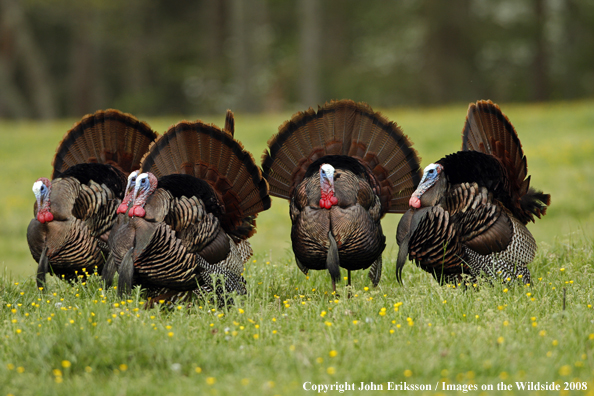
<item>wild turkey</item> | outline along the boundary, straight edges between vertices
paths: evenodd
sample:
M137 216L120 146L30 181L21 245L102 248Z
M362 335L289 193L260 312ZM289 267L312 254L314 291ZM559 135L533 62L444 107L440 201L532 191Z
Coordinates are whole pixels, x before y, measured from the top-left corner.
M108 240L112 253L106 279L109 284L115 268L119 273L118 288L120 292L129 291L134 284L147 289L152 301L179 301L190 298L192 290L198 294L215 290L221 296L224 288L214 285L212 275L223 275L226 292L246 293L245 282L242 276L244 264L253 253L247 239L255 233L256 214L271 207L267 184L253 158L233 136L233 113L228 112L225 130L199 122L181 122L173 126L151 146L149 152L142 160L140 173L129 183L135 185L128 206L120 205L117 223Z
M58 148L54 159L52 180L41 177L33 185L33 191L36 197L34 216L28 227L27 238L32 257L38 262L37 283L40 288L45 283L45 274L49 272L68 280L101 270L109 251L107 244L109 232L116 218L115 211L121 201L128 173L139 166L141 158L157 135L147 124L117 110L107 110L83 117L64 137Z
M530 283L530 273L527 266L534 258L537 247L534 238L525 226L530 221L545 214L551 196L530 188L530 176L527 177L527 164L519 139L513 126L497 105L490 101L479 101L475 104L470 104L462 135L462 151L451 154L426 167L421 182L411 197L409 203L411 207L402 218L398 226L397 241L400 248L397 263L397 278L401 282L401 272L407 256L441 283L461 283L464 274L468 275L472 283L482 272L490 278L499 278L505 281L520 278L526 283Z
M292 245L298 267L307 275L309 269L329 271L335 292L340 276L340 266L348 270L348 283L350 286L350 271L370 268L369 276L375 286L381 278L382 260L381 255L385 247L385 241L380 222L385 213L402 213L408 208L407 201L421 177L418 157L411 143L398 126L372 110L368 105L347 100L328 102L316 112L312 109L298 113L280 127L278 134L271 138L263 157L263 172L270 185L271 195L290 200L291 234Z

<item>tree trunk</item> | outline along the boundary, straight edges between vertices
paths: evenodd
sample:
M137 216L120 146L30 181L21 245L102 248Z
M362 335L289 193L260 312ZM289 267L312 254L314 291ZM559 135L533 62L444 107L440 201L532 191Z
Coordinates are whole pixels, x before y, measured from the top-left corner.
M23 72L29 85L29 90L32 103L38 116L45 119L54 118L56 115L56 110L50 75L47 70L46 61L41 54L42 54L34 39L33 34L25 18L20 2L15 0L0 0L0 10L3 15L6 26L14 35L17 52L20 58Z
M11 32L8 28L6 18L7 13L3 13L3 18L0 18L0 117L5 117L28 118L31 116L27 100L17 85L13 76L14 74L16 56L14 46L14 38Z
M546 49L545 24L546 22L545 7L544 0L534 0L534 16L535 20L534 31L534 45L535 51L532 65L533 75L533 99L537 101L546 101L549 97L548 74L548 59Z
M319 83L320 77L320 60L321 30L320 5L319 0L299 0L300 30L300 43L299 52L300 70L299 83L299 99L303 106L314 106L320 103Z
M248 6L244 0L232 0L231 7L232 20L231 29L232 40L234 45L232 51L233 79L233 83L235 87L235 106L238 111L246 111L249 106L249 99L250 97L248 89L250 76L249 69L248 48L249 42L248 38L247 19L247 8Z
M422 3L423 9L423 14L427 28L423 51L423 64L420 71L423 80L425 84L426 102L433 103L442 103L448 101L468 100L474 89L472 82L475 71L473 64L475 57L475 49L472 32L472 21L469 0L441 1L426 0Z

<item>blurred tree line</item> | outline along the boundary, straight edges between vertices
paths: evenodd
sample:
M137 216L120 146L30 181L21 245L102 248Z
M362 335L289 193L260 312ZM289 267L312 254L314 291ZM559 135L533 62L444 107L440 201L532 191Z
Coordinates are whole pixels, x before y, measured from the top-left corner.
M100 108L114 107L131 113L148 115L223 112L226 108L252 112L302 109L332 99L350 98L377 106L425 105L490 98L496 101L538 101L594 97L594 0L367 0L211 0L191 1L135 0L0 0L0 117L29 118L77 117Z

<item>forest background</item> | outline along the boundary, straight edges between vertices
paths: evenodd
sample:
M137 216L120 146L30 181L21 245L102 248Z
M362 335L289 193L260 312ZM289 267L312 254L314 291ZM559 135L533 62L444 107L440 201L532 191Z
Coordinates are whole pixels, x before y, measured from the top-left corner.
M114 107L141 117L167 115L222 114L228 108L241 112L293 112L334 99L348 98L378 107L443 105L489 98L499 103L579 99L594 96L594 0L405 0L401 1L311 0L288 1L270 0L171 1L159 0L0 0L0 118L77 118L103 108Z

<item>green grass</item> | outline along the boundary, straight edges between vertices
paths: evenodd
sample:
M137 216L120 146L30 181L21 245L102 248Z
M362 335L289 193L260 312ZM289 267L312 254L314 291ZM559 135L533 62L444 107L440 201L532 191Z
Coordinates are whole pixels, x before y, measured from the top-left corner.
M355 272L353 297L348 300L342 287L338 298L328 294L330 283L326 274L300 275L289 259L268 261L259 257L247 267L246 274L250 295L239 298L235 307L219 309L209 304L146 310L137 290L127 301L117 297L114 290L102 291L100 282L93 278L88 284L72 286L64 282L51 282L46 292L37 292L32 279L20 283L3 279L0 302L0 388L7 394L21 395L102 394L253 394L272 395L303 394L302 383L326 384L372 382L386 386L388 381L435 385L437 381L452 384L513 384L517 381L546 382L587 382L588 389L594 389L594 309L594 278L592 241L582 240L541 250L533 266L534 285L478 285L470 290L439 286L427 275L406 266L403 286L398 286L390 272L378 288L371 288L365 273ZM394 260L388 260L386 268L394 268ZM567 308L563 311L563 291Z
M239 298L237 306L223 309L207 305L147 311L137 292L123 303L113 290L103 291L97 279L75 286L52 280L43 294L36 289L33 276L36 266L28 251L25 235L34 200L30 185L40 176L50 176L50 163L58 141L75 120L48 123L0 121L0 156L4 168L0 176L0 264L6 268L0 287L0 395L125 394L304 394L303 383L323 384L372 382L386 386L388 381L415 384L473 384L495 386L519 381L544 382L587 381L588 391L594 390L594 281L592 227L594 205L594 101L536 105L501 104L516 128L526 153L533 186L552 194L552 204L546 217L529 226L541 248L531 267L533 286L480 285L467 291L437 285L432 278L409 263L404 268L404 287L395 283L395 228L400 216L387 215L382 224L389 243L384 256L384 273L379 288L372 288L365 271L354 272L354 298L328 296L331 280L326 272L312 272L307 279L297 268L290 253L288 203L274 199L272 209L258 216L258 233L252 240L256 256L245 268L250 295ZM423 166L459 149L466 105L432 109L390 109L382 112L400 124L422 156ZM236 114L236 136L258 160L268 139L291 114L257 115ZM160 133L178 119L145 119ZM202 120L222 125L224 116L202 116Z

